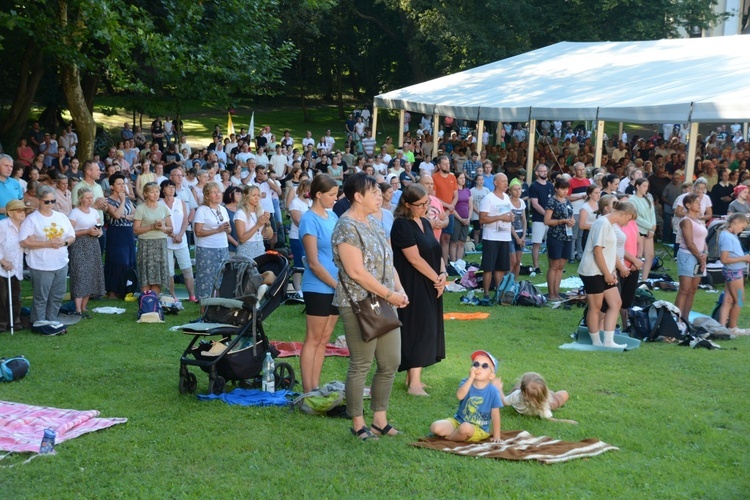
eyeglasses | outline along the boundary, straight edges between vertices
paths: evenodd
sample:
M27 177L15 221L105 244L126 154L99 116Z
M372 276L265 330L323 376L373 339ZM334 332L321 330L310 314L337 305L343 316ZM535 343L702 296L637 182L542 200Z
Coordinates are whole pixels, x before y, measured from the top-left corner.
M417 207L424 207L428 205L429 203L429 201L427 201L420 203L416 203L410 205Z
M480 368L486 369L490 368L490 365L487 363L481 363L481 364L477 361L476 361L471 365L476 368L482 367Z
M55 204L57 200L55 199L51 199L53 200L42 200L42 202L46 205Z

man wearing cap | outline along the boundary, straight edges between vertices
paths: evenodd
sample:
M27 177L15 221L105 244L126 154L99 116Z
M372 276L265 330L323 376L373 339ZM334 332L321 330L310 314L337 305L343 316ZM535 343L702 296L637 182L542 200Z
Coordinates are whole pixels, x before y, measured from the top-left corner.
M0 219L6 219L6 214L5 207L10 200L21 200L23 197L23 191L19 182L11 176L13 168L13 161L12 157L6 154L0 154Z
M20 227L26 216L33 209L25 206L22 200L12 199L4 206L3 210L7 217L0 221L0 276L0 332L8 330L12 326L14 330L22 330L20 319L21 298L20 293L21 289L20 282L23 278L23 252L20 246ZM13 311L13 325L10 324L9 310L12 305ZM10 288L12 296L7 295ZM10 278L10 287L6 281Z

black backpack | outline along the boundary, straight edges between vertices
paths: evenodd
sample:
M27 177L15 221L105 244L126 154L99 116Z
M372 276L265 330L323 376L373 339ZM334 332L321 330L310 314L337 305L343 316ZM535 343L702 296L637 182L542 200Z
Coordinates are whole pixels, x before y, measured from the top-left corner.
M679 340L683 339L684 335L678 324L678 316L666 306L655 303L644 309L637 310L629 309L629 317L631 325L630 336L648 342L652 342L662 338L673 338Z
M529 280L524 280L517 284L517 290L514 301L514 305L538 307L543 307L546 303L546 299L539 289Z

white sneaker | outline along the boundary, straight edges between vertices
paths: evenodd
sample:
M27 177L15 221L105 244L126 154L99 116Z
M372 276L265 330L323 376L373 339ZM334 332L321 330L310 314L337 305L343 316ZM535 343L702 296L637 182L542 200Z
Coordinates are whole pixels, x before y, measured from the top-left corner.
M735 328L730 328L729 331L731 334L739 336L743 336L750 335L750 329L741 329L737 327L733 327Z

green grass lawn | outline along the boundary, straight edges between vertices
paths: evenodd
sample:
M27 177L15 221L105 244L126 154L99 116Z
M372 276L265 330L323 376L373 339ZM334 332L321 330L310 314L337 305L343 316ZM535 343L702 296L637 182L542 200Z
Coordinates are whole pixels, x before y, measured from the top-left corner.
M127 417L129 422L59 444L56 456L45 456L11 469L0 469L0 498L131 498L196 497L433 498L478 497L617 498L746 498L749 490L750 430L746 387L750 363L750 338L719 342L726 350L698 350L666 344L649 344L626 354L559 351L581 318L582 309L557 310L500 306L484 309L492 314L488 321L446 322L447 359L425 370L424 379L431 387L427 399L407 396L402 373L397 376L388 416L405 435L362 444L349 435L349 420L308 416L282 408L242 408L218 402L199 402L196 397L177 393L179 358L190 338L167 329L197 316L197 307L191 304L178 316L170 316L164 325L136 324L134 304L121 316L97 315L70 328L66 336L44 338L25 331L0 337L1 355L25 354L32 364L29 376L20 382L0 385L0 400L83 410L98 409L103 417ZM452 415L457 406L454 390L469 370L469 353L478 348L489 349L501 362L499 371L508 388L525 371L540 371L554 389L568 389L572 400L555 416L577 420L579 426L547 422L517 415L511 408L502 411L502 425L505 430L524 429L532 433L571 441L594 437L619 447L620 451L557 465L544 465L462 457L407 446L427 433L431 421ZM281 306L263 323L271 340L303 340L305 318L300 305ZM323 381L345 380L347 358L326 358ZM718 295L699 290L695 310L709 312ZM479 309L458 304L459 294L447 294L445 311L474 311ZM198 371L198 392L206 392L207 376ZM10 455L0 465L16 464L27 457ZM657 297L674 301L675 293L657 292ZM741 326L750 326L750 315L743 310ZM575 273L575 265L567 265L567 276ZM112 305L110 301L98 301L91 306ZM674 273L675 264L669 259L666 267ZM298 370L297 357L287 360ZM334 336L344 333L339 323Z

